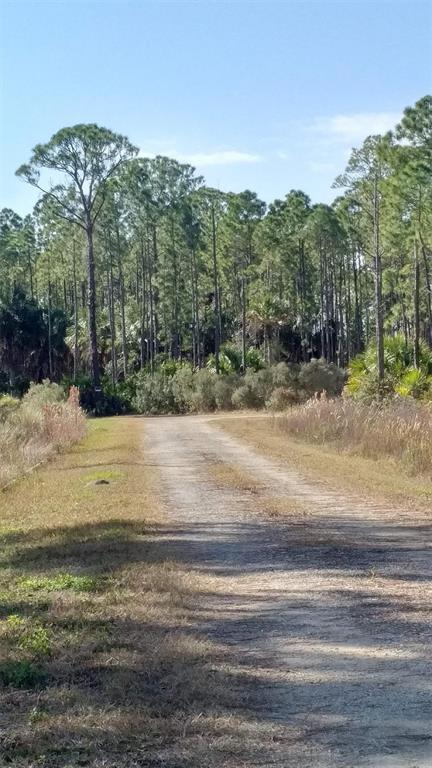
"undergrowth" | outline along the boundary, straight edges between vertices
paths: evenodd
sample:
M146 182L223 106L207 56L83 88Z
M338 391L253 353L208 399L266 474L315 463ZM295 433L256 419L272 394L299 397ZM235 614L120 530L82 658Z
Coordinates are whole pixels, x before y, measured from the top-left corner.
M20 402L8 396L0 397L0 489L32 467L47 459L59 449L67 447L84 436L86 420L78 401L78 391L72 387L66 400L63 388L48 381L38 385L32 385Z

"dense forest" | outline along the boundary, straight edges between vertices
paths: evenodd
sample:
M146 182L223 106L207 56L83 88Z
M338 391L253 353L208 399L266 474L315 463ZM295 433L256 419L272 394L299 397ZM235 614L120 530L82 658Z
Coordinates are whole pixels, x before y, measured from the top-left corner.
M281 362L304 363L318 357L343 369L369 346L375 350L378 387L385 377L385 337L398 336L412 353L412 368L419 367L423 351L432 345L432 96L426 96L405 111L399 124L386 136L370 136L352 153L345 171L336 179L333 204L312 204L306 192L295 190L268 205L253 192L230 193L207 187L194 168L167 157L143 158L127 138L92 124L61 129L48 143L35 146L30 161L16 172L42 193L33 213L23 218L8 208L0 211L0 391L22 392L31 381L87 378L96 392L102 386L113 389L141 369L152 373L168 361L188 362L196 369L207 367L223 373L236 354L240 374L250 367Z

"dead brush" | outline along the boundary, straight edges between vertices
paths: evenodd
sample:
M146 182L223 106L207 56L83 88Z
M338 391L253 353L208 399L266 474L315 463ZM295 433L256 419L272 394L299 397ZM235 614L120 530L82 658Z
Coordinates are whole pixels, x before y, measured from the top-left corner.
M11 412L10 417L0 423L0 488L46 459L56 451L65 447L80 439L85 433L86 418L80 407L75 387L72 387L67 401L37 405L29 402L24 402L15 410Z

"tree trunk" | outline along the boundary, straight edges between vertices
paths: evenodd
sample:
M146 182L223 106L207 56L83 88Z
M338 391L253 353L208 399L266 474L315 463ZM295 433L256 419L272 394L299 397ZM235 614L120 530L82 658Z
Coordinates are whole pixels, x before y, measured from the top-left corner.
M245 373L247 365L246 364L246 278L243 270L241 281L241 287L242 309L242 372Z
M144 366L146 358L145 349L145 344L147 344L147 353L148 351L148 337L146 340L147 306L147 297L146 274L146 263L145 252L144 237L141 235L141 329L140 333L141 337L140 342L140 368L142 369Z
M72 248L73 270L73 292L74 314L74 351L73 355L74 359L73 366L73 381L76 382L78 365L78 293L77 288L76 267L76 263L75 240L73 240Z
M28 248L28 265L29 271L30 289L31 297L33 300L34 296L33 275L33 269L31 255L31 250L32 249Z
M357 267L357 254L356 249L353 249L352 257L353 273L354 300L355 326L355 338L356 342L355 353L357 354L361 351L362 345L362 317L359 296L359 275Z
M53 366L52 343L52 311L51 288L51 281L49 277L48 284L48 366L49 378L52 382L53 376Z
M375 294L376 328L377 359L378 381L379 387L381 391L384 378L384 341L383 318L382 279L382 268L380 246L380 224L379 217L380 211L378 183L378 179L375 177L374 184L373 217L374 251L375 271Z
M199 305L198 282L198 274L195 249L192 249L193 280L194 284L193 293L194 309L195 321L194 325L195 329L196 347L196 353L198 366L200 369L202 365L201 344L201 327L199 313Z
M432 289L431 284L429 267L426 250L421 234L419 234L419 240L420 240L423 263L425 278L427 293L426 291L427 299L427 305L429 326L428 331L428 341L430 346L432 343Z
M151 371L153 374L154 368L154 361L158 351L158 327L156 317L156 299L154 291L153 275L158 261L158 252L157 231L156 226L154 224L152 234L153 258L149 260L149 276L148 274L149 288L150 316L150 344L151 354L150 359Z
M418 369L420 366L420 309L419 305L420 289L420 269L418 255L417 243L415 240L414 245L414 367Z
M113 388L116 389L117 381L117 366L116 343L115 311L114 296L113 272L112 257L110 253L110 263L108 281L108 289L109 293L108 298L110 331L111 353L111 372Z
M120 293L120 302L121 324L121 338L122 346L123 368L123 375L125 380L127 377L128 361L127 348L126 329L125 306L125 298L124 281L123 270L121 264L121 256L119 256L119 271Z
M213 270L214 309L214 336L215 334L214 347L216 374L219 374L220 370L220 363L219 359L220 351L220 330L221 324L220 313L219 290L219 284L217 262L216 224L215 219L214 203L212 203L211 212L212 234L212 248Z
M53 378L53 368L52 345L52 295L51 272L51 254L49 249L48 251L48 376L51 381Z
M324 287L323 264L323 252L322 243L320 239L319 248L319 268L320 290L320 330L321 352L321 358L325 358L325 336L324 313Z
M88 324L89 346L90 370L91 379L94 389L100 390L100 373L97 340L96 307L95 263L94 258L93 229L92 223L88 221L86 230L87 240L87 302Z

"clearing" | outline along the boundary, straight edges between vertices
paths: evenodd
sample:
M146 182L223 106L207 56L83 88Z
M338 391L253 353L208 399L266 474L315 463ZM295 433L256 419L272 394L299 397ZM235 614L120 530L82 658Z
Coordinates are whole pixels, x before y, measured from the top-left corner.
M271 438L271 420L192 416L99 420L79 446L2 496L3 552L2 612L6 642L16 637L22 656L11 651L14 664L31 663L40 680L4 688L0 738L3 742L4 765L58 767L248 768L252 766L288 768L430 768L432 763L431 621L430 517L425 503L402 505L387 490L380 500L361 497L350 477L344 486L328 469L340 460L325 453L321 478L315 449L291 446L283 456L280 437ZM3 676L14 671L3 663Z

